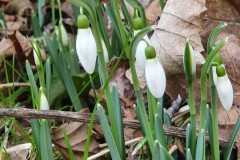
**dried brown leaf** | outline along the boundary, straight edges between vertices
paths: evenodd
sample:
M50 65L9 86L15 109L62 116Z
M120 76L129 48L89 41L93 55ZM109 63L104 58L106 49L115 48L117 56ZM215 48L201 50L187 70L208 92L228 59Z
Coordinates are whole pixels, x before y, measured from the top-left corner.
M185 78L181 75L184 75L183 64L183 56L186 39L189 38L190 42L194 49L197 64L198 72L205 61L203 56L199 53L204 51L199 33L201 30L201 21L200 14L206 10L205 4L205 0L198 1L194 0L190 0L182 1L180 4L178 0L168 0L166 4L156 29L151 39L151 43L155 46L159 57L165 70L168 79L167 83L167 87L166 91L171 98L176 99L179 92L181 92L180 95L185 98L187 92L186 91L187 87L185 83Z
M84 147L86 142L88 130L88 124L86 123L75 122L71 122L69 123L65 123L53 131L51 135L53 143L57 146L56 147L62 154L64 156L68 159L70 159L66 143L64 139L63 133L62 131L63 127L65 129L71 145L74 155L75 159L78 160L82 159L84 151ZM94 136L91 136L91 139L89 149L89 154L91 155L99 152L99 145L97 141L95 140ZM81 110L83 111L79 111L82 113L86 113L86 109Z
M159 0L154 0L152 1L151 1L149 5L145 8L145 13L147 21L148 24L151 25L155 24L160 16L161 12L159 4Z
M31 13L33 10L32 2L31 2L28 0L13 0L9 2L5 8L5 12L6 14L14 16L16 20L20 25L20 26L19 30L25 32L29 33L31 30L31 26L30 19Z

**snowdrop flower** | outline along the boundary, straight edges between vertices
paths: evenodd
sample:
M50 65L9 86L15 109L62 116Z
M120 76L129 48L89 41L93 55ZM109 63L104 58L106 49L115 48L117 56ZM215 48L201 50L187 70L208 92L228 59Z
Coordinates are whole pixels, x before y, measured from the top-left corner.
M61 23L63 22L60 22L58 27L58 31L60 36L60 40L65 48L68 44L68 40L69 41L67 33L65 28L63 24Z
M78 30L76 44L76 48L78 57L83 67L86 71L87 73L92 74L95 68L96 61L97 55L97 49L96 42L94 38L93 34L89 26L89 22L87 16L82 14L78 16L77 25L78 23Z
M49 108L49 104L48 101L45 95L42 87L40 87L39 92L40 98L40 102L39 100L40 104L40 110L49 110L50 106Z
M157 57L156 56L156 52L154 47L151 46L147 46L145 50L146 60L145 72L146 80L147 85L150 91L154 97L158 98L162 97L165 91L166 85L166 78L165 73Z
M136 59L136 63L140 69L144 70L145 68L146 62L145 49L146 48L149 43L150 45L150 41L147 35L146 35L142 38L144 39L140 41L136 48L136 53L135 55ZM139 32L137 31L141 29L144 28L144 23L142 19L143 18L137 17L136 16L133 20L133 26L134 32L134 36ZM135 11L135 15L137 15L137 11Z
M195 57L192 46L190 44L188 38L186 41L185 49L184 53L183 60L184 69L187 81L189 84L193 82L195 78L196 72L196 62Z
M213 73L213 80L216 87L217 92L222 105L226 111L229 111L232 106L233 102L233 88L231 83L227 75L225 68L223 64L220 65L212 67Z

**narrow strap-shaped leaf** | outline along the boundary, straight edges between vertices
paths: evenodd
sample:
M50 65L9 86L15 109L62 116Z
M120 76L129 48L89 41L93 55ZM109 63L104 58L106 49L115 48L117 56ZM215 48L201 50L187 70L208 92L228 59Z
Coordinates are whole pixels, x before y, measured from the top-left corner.
M40 135L39 139L40 141L41 155L41 159L48 160L53 160L52 144L50 136L48 121L44 119L42 121L41 119L40 126Z
M152 160L161 160L162 159L164 155L160 155L160 145L158 141L156 140L154 143L153 147L153 151Z
M116 110L115 110L114 114L116 118L117 131L118 133L117 132L119 143L117 144L121 145L119 147L121 158L122 160L126 159L125 145L124 141L125 143L124 137L123 124L122 113L121 108L120 101L117 88L115 85L113 85L111 94L113 102L113 105Z
M164 132L163 125L162 121L159 115L157 114L155 114L155 124L156 138L165 149L167 149L167 145L168 146L166 141L166 137Z
M198 137L197 145L196 150L196 160L204 160L205 149L204 145L205 147L204 143L205 145L205 137L204 139L205 135L205 130L203 129L201 129L199 134Z
M61 64L60 67L61 74L63 78L64 84L71 100L73 104L75 110L77 111L81 110L82 106L80 101L77 95L77 92L72 79L68 68L67 65L67 63L62 52L60 52L59 55L59 63Z
M66 143L70 158L70 160L74 160L74 158L75 160L74 155L70 142L65 129L63 127L62 131L64 136L65 143Z
M46 67L46 96L50 105L51 102L50 92L51 84L51 68L50 59L48 58L45 65Z
M133 150L132 155L134 155L146 144L147 140L147 139L145 136L137 145L134 149L134 152Z
M226 154L223 154L227 156L224 156L225 158L225 160L229 160L230 158L230 157L232 150L234 142L240 127L240 117L238 117L237 123L235 125L233 131L231 135L231 138L230 138L226 152Z
M97 107L98 116L100 123L101 126L103 130L104 136L108 145L108 147L110 150L111 157L115 160L121 160L119 152L112 133L106 117L106 116L102 107L99 103Z
M186 155L186 160L192 160L192 157L190 149L188 147Z

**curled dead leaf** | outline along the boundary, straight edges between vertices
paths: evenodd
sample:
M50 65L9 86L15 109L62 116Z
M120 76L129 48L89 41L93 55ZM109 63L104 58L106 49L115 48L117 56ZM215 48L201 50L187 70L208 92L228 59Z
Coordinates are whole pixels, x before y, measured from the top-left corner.
M33 10L32 2L31 2L28 0L13 0L9 2L5 8L5 14L11 15L16 17L16 21L21 25L19 29L20 31L29 33L31 30L31 24L30 19L31 13Z

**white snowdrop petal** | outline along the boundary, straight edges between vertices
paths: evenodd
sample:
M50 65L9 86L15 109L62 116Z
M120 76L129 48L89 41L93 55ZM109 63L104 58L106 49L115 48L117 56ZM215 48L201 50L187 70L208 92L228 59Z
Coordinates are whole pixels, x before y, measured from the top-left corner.
M135 53L136 58L136 62L140 69L144 70L145 68L146 62L145 49L147 46L146 42L145 42L142 40L141 40L138 45L136 49L136 55ZM149 44L150 42L150 41L147 35L145 35L143 39L147 41Z
M165 91L166 85L166 80L165 73L160 63L157 58L153 58L155 59L148 59L146 63L145 69L145 73L147 85L149 89L153 96L156 96L154 97L158 98L162 97Z
M218 94L220 100L222 105L225 109L225 110L229 111L232 106L233 102L233 88L231 83L227 75L223 76L225 77L218 77L218 86L216 87Z
M81 64L82 64L83 68L85 69L87 73L92 74L94 70L96 62L97 54L97 50L96 43L91 30L92 29L88 28L86 29L78 29L77 39L76 42L76 46L77 54Z

